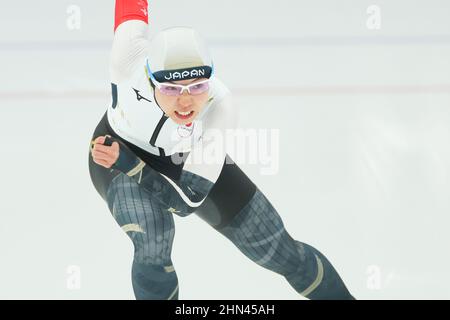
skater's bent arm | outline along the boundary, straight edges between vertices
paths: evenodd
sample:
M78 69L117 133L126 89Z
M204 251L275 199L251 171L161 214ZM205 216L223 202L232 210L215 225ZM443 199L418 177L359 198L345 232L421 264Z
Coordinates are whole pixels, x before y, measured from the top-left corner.
M114 36L111 54L110 65L111 82L116 84L121 81L128 79L146 56L147 50L149 44L148 35L148 4L147 0L116 0L115 10Z
M166 178L178 192L183 201L181 203L182 209L189 213L194 212L203 202L207 197L221 174L225 161L227 153L227 133L232 132L236 129L237 121L237 111L232 99L231 94L228 94L216 102L205 116L202 122L203 132L201 143L196 144L189 154L185 162L180 178L176 184L168 178ZM178 199L176 196L172 203L176 204Z
M236 110L229 94L212 106L204 120L203 141L195 145L186 160L180 179L175 181L155 170L138 157L125 145L119 141L120 147L119 157L112 167L127 174L145 189L151 193L155 198L166 206L168 210L173 210L181 215L192 213L201 205L208 195L219 176L225 161L227 132L236 128ZM114 139L108 139L104 144L108 146L112 145Z
M233 102L231 93L229 91L213 105L205 116L202 122L203 135L202 136L202 143L196 146L191 152L186 160L183 170L191 172L206 178L215 183L220 174L227 152L227 142L229 138L232 138L232 134L236 128L237 124L237 116L238 114L236 106ZM199 162L198 159L204 160Z

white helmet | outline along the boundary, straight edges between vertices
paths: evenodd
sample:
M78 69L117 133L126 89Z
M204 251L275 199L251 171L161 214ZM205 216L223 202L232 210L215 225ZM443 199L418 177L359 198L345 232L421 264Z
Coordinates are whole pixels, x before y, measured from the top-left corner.
M165 29L156 34L151 41L147 61L147 68L148 76L153 80L160 82L174 81L197 78L210 78L214 72L214 68L210 53L204 41L194 29L190 27L177 26Z

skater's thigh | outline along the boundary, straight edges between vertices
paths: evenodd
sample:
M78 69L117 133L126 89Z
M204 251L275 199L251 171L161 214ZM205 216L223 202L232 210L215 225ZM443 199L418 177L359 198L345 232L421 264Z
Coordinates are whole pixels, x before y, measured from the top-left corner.
M116 220L121 226L127 224L138 224L140 229L155 234L157 229L164 223L169 223L173 222L173 215L163 206L160 203L151 193L143 188L134 180L125 174L121 173L112 180L107 191L107 202L111 212Z
M139 256L146 262L157 263L169 263L175 230L173 215L160 205L158 201L147 191L140 186L136 181L124 174L120 174L112 180L107 193L107 199L112 215L124 232L130 237L134 244Z
M280 216L268 199L258 188L254 196L249 202L229 224L219 231L237 246L236 247L249 258L258 264L266 268L281 274L286 274L295 272L299 262L302 258L294 240L287 231Z
M228 154L220 174L202 205L196 210L196 214L214 228L219 231L230 223L235 217L249 202L254 195L256 190L256 186L231 158Z

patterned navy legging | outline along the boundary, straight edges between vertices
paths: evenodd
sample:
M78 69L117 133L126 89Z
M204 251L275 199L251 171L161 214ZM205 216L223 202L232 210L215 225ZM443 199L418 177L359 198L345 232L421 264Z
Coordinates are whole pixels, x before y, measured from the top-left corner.
M246 256L259 265L284 276L292 287L301 295L310 299L354 299L347 289L336 271L324 255L311 246L293 239L287 231L278 213L261 191L256 187L256 191L249 201L229 223L218 231L226 237ZM132 269L132 283L136 299L178 299L179 290L177 274L171 259L171 253L175 230L173 215L177 212L169 212L156 197L125 174L119 173L111 181L107 190L107 204L115 220L132 241L134 245L134 257ZM202 178L187 171L183 171L182 179L187 179L193 182Z

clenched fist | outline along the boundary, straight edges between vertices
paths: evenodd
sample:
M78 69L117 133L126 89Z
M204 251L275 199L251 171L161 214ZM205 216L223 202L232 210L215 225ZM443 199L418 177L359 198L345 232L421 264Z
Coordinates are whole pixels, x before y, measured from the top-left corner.
M94 162L106 168L111 168L115 162L119 159L119 143L115 141L109 147L105 142L107 136L98 136L92 143L93 147L92 147L91 151Z

